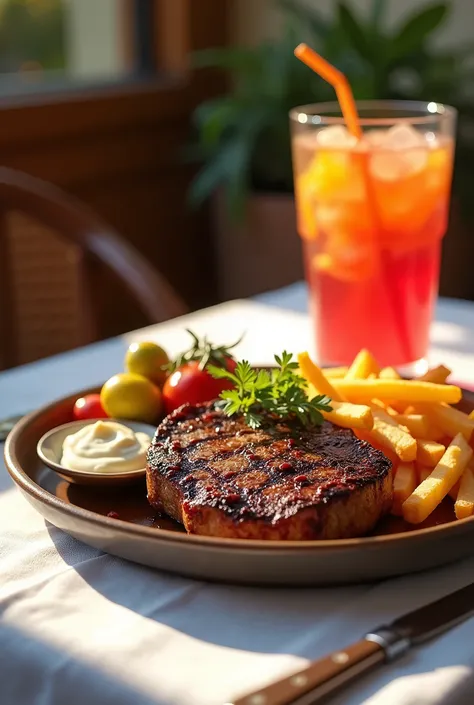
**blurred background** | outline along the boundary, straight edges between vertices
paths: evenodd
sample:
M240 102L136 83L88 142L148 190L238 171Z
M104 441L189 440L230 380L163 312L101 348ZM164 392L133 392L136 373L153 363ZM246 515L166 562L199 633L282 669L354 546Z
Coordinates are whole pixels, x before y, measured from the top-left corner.
M304 277L295 225L287 111L296 105L330 99L332 90L292 56L295 45L305 40L348 75L357 98L392 98L433 100L455 105L460 113L450 229L444 244L441 295L474 300L472 268L474 245L474 4L468 0L429 2L422 0L139 0L0 0L0 181L0 370L130 330L184 311L286 285ZM14 169L63 189L37 193L38 184L8 170ZM173 287L153 290L150 267Z

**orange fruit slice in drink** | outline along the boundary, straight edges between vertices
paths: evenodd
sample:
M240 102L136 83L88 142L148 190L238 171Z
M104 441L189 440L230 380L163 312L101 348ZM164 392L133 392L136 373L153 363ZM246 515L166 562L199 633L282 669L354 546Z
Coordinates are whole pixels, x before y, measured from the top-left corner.
M377 267L378 259L376 249L369 243L363 243L337 242L337 237L328 241L326 251L315 255L313 259L313 265L318 272L327 274L336 279L347 282L360 282L368 279L375 274Z
M313 176L310 170L307 171L295 179L295 193L297 213L297 223L298 231L301 237L307 240L311 240L317 238L318 231L316 217L316 200L314 180Z
M431 149L428 155L428 162L426 172L426 187L433 197L449 197L451 183L453 155L451 146Z
M373 155L371 165L373 181L381 227L380 238L381 246L394 251L403 252L418 248L427 242L441 236L440 229L444 220L442 213L447 208L451 176L451 151L450 147L432 148L408 150L403 158L395 153L384 152L377 155ZM386 175L382 178L382 165L386 168ZM436 228L436 221L441 226ZM441 213L438 219L436 213ZM432 232L427 234L427 228Z
M315 160L311 168L315 181L315 192L318 200L333 200L354 202L363 200L365 195L364 182L357 162L349 152L342 150L322 150L316 154Z

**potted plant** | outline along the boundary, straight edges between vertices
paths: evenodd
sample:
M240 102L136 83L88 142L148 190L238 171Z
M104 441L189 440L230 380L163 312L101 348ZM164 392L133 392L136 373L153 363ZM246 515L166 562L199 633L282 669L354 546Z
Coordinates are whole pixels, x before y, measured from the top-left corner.
M302 5L298 0L274 0L284 15L284 28L279 38L254 47L231 47L205 50L196 56L197 65L224 69L230 73L231 89L227 94L198 106L193 114L197 140L195 152L203 163L191 187L191 202L198 205L212 196L218 274L219 296L223 299L250 295L294 281L302 276L300 249L295 224L288 112L297 105L334 99L333 89L294 58L293 50L299 42L306 41L347 75L357 99L428 99L453 104L459 108L462 149L458 150L455 193L465 193L467 203L474 177L473 103L465 98L469 75L466 62L473 50L472 46L441 50L434 48L431 41L433 33L443 25L449 13L449 2L430 3L414 12L398 27L388 29L384 20L390 0L373 0L369 16L360 19L346 2L338 2L333 16L326 19L315 6Z

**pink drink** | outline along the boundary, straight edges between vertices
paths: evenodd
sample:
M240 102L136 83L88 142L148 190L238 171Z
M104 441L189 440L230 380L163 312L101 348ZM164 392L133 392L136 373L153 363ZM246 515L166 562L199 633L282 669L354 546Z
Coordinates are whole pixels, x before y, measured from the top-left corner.
M429 340L429 329L438 288L441 241L446 231L452 170L454 111L431 103L441 113L423 113L403 119L390 117L364 120L365 110L361 109L364 137L361 143L347 133L343 125L323 118L299 109L292 112L294 172L299 234L302 238L312 315L315 322L319 358L322 363L348 364L361 348L368 348L382 365L406 366L426 356ZM399 113L406 109L403 103L398 106Z

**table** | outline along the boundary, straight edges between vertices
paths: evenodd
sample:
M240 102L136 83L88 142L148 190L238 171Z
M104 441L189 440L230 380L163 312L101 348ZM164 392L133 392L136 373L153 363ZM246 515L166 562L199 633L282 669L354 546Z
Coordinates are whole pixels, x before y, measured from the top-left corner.
M278 590L213 585L160 573L111 557L76 541L44 522L13 488L4 468L0 466L0 699L2 705L196 705L222 705L234 696L299 668L309 660L346 645L377 625L474 581L474 558L443 569L368 585L332 589ZM0 374L0 417L26 411L60 396L101 382L121 367L125 348L132 339L156 339L173 354L187 345L186 326L219 342L229 342L247 330L237 353L256 363L270 363L273 353L286 347L293 351L312 347L303 286L299 285L259 297L257 301L233 301L172 321ZM338 705L430 703L456 705L474 701L474 624L472 619L431 643L366 678L331 702ZM474 383L474 304L440 301L433 330L432 358L453 365L457 378Z

